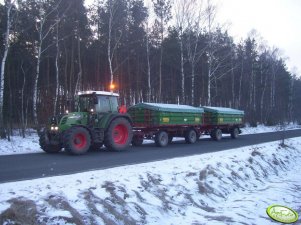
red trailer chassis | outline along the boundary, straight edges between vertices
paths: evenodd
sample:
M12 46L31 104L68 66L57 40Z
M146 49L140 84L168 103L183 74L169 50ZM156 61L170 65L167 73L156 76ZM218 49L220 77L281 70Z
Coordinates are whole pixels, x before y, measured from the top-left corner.
M208 125L204 124L200 125L175 125L153 126L143 126L143 124L134 124L133 131L134 134L132 142L132 146L138 146L142 144L144 139L149 139L154 140L157 146L162 147L166 146L172 142L173 137L184 137L187 144L191 144L195 143L199 138L200 136L205 135L210 135L213 140L217 141L221 140L223 134L231 134L232 139L236 139L241 132L240 128L242 127L242 124L232 124L212 125Z

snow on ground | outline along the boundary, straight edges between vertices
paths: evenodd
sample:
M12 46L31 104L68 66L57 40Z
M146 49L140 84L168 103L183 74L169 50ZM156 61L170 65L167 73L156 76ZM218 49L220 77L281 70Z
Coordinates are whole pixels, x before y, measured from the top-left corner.
M248 123L245 127L241 129L243 135L246 134L250 134L263 133L279 131L286 130L300 129L301 127L301 125L298 125L294 123L290 123L283 126L279 126L281 125L275 126L267 126L260 124L256 126L258 127L251 127Z
M135 224L139 225L146 224L182 225L221 224L277 224L266 215L266 208L272 204L280 204L288 206L300 213L301 209L301 144L301 137L287 140L285 146L280 145L280 142L273 142L218 152L154 162L62 176L0 184L0 224L113 224Z
M23 138L19 136L13 136L12 135L10 143L9 141L0 139L0 155L24 154L29 153L39 153L43 152L39 145L39 137L38 137L37 133L32 130L31 130L27 133L26 138ZM242 128L242 134L251 134L262 133L278 131L282 129L278 126L272 126L268 127L263 125L259 125L256 127L251 127L247 125L245 128ZM300 129L301 127L301 126L292 123L287 125L286 126L285 130ZM145 140L144 144L145 143L154 142L151 140ZM177 138L177 140L185 140L182 138ZM203 136L206 137L208 136Z

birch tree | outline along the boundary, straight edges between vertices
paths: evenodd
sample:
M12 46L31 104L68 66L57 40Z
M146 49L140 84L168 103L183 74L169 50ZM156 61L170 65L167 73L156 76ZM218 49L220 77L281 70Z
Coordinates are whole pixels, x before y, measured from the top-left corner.
M194 4L191 5L191 10L187 16L187 20L189 25L187 35L187 44L186 42L187 50L188 60L190 64L191 72L190 76L191 78L191 104L194 105L195 103L195 86L196 66L200 59L200 58L204 53L207 47L208 46L200 46L200 38L205 35L202 32L202 28L204 24L205 20L204 18L203 1L197 2L198 1L193 1Z
M213 61L213 41L212 30L215 17L215 7L212 5L211 0L207 0L207 9L206 9L208 25L208 82L207 93L208 97L207 101L207 105L211 106L211 88L213 73L212 63Z
M5 69L7 57L10 49L11 41L10 39L11 29L13 21L13 16L12 12L14 5L16 1L14 0L8 0L5 2L6 12L6 31L4 35L4 44L3 42L4 47L4 51L1 64L0 85L0 138L6 138L6 134L4 126L3 110L4 108L4 97L5 77Z
M59 19L57 14L57 19L58 21L55 28L55 39L56 51L55 62L56 80L56 87L54 103L53 115L56 115L57 106L59 91L60 84L59 83L60 74L58 73L60 72L59 67L60 48L59 43Z
M52 21L52 23L48 24L50 16L56 11L59 6L61 1L60 1L53 7L52 5L48 5L49 2L45 1L46 0L41 0L38 5L39 5L39 14L37 19L36 20L36 28L38 35L38 39L36 47L36 59L37 57L36 66L36 71L34 80L33 97L33 109L34 125L38 125L37 107L38 101L38 83L40 75L40 66L42 58L42 56L49 48L52 44L45 46L45 41L53 31L58 23L59 23L59 20Z
M184 34L187 30L189 26L193 23L193 17L194 17L197 6L198 5L196 0L176 0L174 1L175 7L175 26L177 30L179 33L180 55L181 75L181 103L185 105L185 81L184 62ZM194 82L192 82L192 100L194 97L193 91L194 89ZM191 51L189 54L191 55ZM191 101L194 102L194 100Z
M150 31L149 21L149 17L148 15L144 24L145 28L145 40L146 52L147 70L147 85L148 89L147 94L147 101L150 102L151 100L152 93L151 80L151 74L150 57Z
M155 21L155 25L157 25L159 33L160 54L159 63L159 84L158 95L159 101L161 100L162 86L162 68L163 52L163 48L162 44L164 39L165 31L165 26L167 23L171 18L171 4L170 0L152 0L153 2L155 14L156 14L157 18Z

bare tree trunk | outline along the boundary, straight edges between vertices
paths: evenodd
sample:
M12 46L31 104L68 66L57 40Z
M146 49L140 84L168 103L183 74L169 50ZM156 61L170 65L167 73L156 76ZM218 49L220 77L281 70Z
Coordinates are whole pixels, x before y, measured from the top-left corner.
M239 87L238 100L238 107L239 107L243 106L241 105L242 89L243 72L244 63L243 62L243 58L242 56L241 65L241 70L239 83Z
M11 10L14 3L14 0L13 2L9 2L7 8L7 14L6 31L4 39L4 52L1 65L0 84L0 138L6 138L6 134L4 124L3 112L4 104L4 96L5 76L5 69L6 61L10 46L10 40L9 40L11 24Z
M159 70L159 89L158 93L159 101L163 100L161 99L162 85L162 68L163 52L163 48L162 44L163 46L164 33L163 18L161 18L161 38L160 53Z
M110 5L109 11L110 13L109 22L108 26L109 24L109 30L108 47L107 45L108 49L108 58L110 74L110 85L113 85L114 79L113 73L112 62L113 57L111 53L111 45L112 31L113 15L113 7L114 6ZM110 3L111 5L111 1L109 1Z
M195 95L194 93L195 77L195 62L191 67L191 83L192 81L191 88L191 104L194 105L195 105L195 97L194 99Z
M264 103L264 99L267 83L267 76L266 76L263 89L261 97L260 107L260 111L261 115L260 114L261 118L261 122L267 122L265 121L264 120L263 115Z
M82 76L82 69L81 56L80 37L78 36L77 46L78 50L78 59L79 69L76 85L75 89L75 93L76 93L81 90Z
M25 138L25 123L24 106L24 92L26 81L26 76L25 72L23 68L23 64L21 64L21 68L23 75L23 83L21 91L21 115L22 131L22 137Z
M180 40L180 44L181 60L181 90L182 88L181 93L181 100L182 104L185 104L185 82L184 65L184 58L183 41L183 36L181 33ZM181 32L182 34L182 31Z
M209 41L208 58L208 91L207 89L208 95L208 106L212 105L211 104L211 89L212 71L212 36L211 32L212 20L212 12L210 0L207 0L207 4L208 22L208 29Z
M38 125L37 110L37 101L38 87L38 83L40 72L40 68L41 54L42 44L43 42L42 37L42 33L40 33L40 42L38 47L37 60L36 68L36 72L34 80L33 98L33 111L34 125Z
M59 45L59 39L58 30L59 24L57 24L56 29L56 56L55 60L56 74L56 91L55 95L54 106L53 115L56 115L57 106L59 91L59 52L60 54Z
M151 94L152 96L151 87L151 78L150 57L149 40L149 33L148 20L146 23L146 45L147 61L147 72L148 88L147 101L150 102L151 100Z

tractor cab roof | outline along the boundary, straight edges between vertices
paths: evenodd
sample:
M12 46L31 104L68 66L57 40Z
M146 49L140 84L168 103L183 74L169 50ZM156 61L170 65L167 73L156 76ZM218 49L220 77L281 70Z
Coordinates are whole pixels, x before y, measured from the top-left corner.
M93 94L105 96L114 96L119 97L119 94L111 92L101 91L93 91L89 90L91 91L82 91L78 92L78 96L85 95L89 95Z

